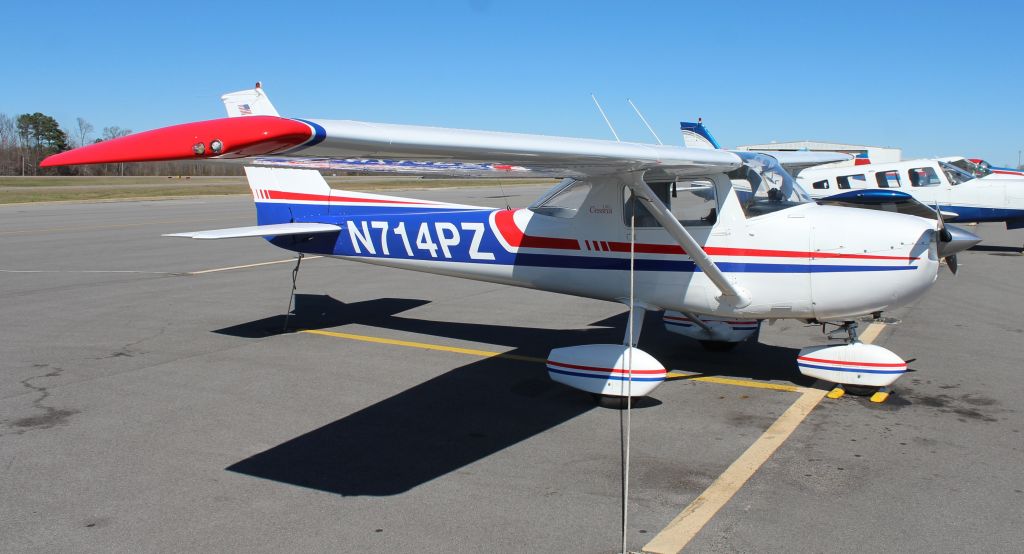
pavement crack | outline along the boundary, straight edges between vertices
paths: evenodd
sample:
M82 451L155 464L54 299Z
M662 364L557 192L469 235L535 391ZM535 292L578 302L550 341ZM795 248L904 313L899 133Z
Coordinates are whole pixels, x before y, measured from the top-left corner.
M163 325L156 333L125 344L109 355L93 358L91 359L102 360L123 357L133 358L136 354L146 354L142 351L137 351L133 348L144 342L158 337L164 334L167 329L167 325Z
M39 379L51 378L61 376L63 369L58 367L53 367L46 364L32 364L37 368L51 368L49 372L24 379L19 382L24 386L38 395L32 402L32 407L42 413L5 422L7 427L14 430L13 434L22 434L28 431L47 429L66 423L69 418L80 412L76 410L70 410L53 407L44 402L51 394L48 387L32 383Z

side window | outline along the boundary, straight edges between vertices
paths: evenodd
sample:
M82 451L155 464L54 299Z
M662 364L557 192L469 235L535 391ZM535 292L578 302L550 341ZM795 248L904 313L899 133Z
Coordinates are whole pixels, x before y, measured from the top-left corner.
M673 214L684 225L692 226L713 225L717 219L717 205L716 190L712 180L698 180L696 181L678 181L672 188L672 200L671 209Z
M672 183L648 183L657 196L683 225L690 226L712 225L717 219L717 200L714 184L708 180L684 181ZM635 209L635 224L637 228L661 227L659 223L641 202L637 202L628 186L623 188L623 220L625 225L630 226L630 217Z
M933 168L928 167L910 169L909 172L910 183L913 187L936 186L942 184L937 174Z
M865 175L861 174L845 176L837 177L837 184L839 189L852 189L850 188L859 189L866 188L867 181Z
M812 188L815 189L826 189L830 188L829 183L829 182L826 178L826 180L817 181L812 184Z
M879 172L876 175L877 184L881 188L901 188L901 179L898 171L894 170L889 170L891 171Z

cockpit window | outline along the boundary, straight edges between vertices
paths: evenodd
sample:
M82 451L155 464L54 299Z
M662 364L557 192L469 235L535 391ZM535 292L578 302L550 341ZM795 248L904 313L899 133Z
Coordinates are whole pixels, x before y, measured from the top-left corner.
M974 175L955 166L945 162L940 161L939 164L949 181L953 185L958 185L974 179Z
M939 186L941 182L935 170L931 167L923 167L921 168L911 168L908 172L910 183L912 187Z
M734 152L742 159L744 164L736 173L746 173L741 178L749 181L751 192L748 198L743 199L743 210L748 217L754 217L810 202L810 196L783 168L774 157L764 154L749 152Z
M529 209L539 214L557 217L570 218L575 216L588 196L592 185L588 182L579 181L571 179L565 179L532 204Z
M988 163L983 161L976 163L966 159L959 159L949 162L949 164L971 174L976 178L984 177L990 175L992 172Z

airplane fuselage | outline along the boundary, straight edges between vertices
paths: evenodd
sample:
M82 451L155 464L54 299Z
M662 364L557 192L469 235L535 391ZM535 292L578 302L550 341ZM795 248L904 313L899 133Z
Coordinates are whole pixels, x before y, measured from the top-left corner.
M984 177L975 178L940 160L923 159L898 162L845 167L812 168L803 171L797 178L814 198L825 198L848 190L867 189L885 189L906 192L921 202L930 206L939 206L949 222L1005 222L1010 229L1024 226L1024 179L994 173Z
M877 212L871 227L864 227L864 211L806 203L748 218L724 174L714 180L716 213L713 220L686 227L733 282L749 292L753 302L740 308L722 300L721 293L663 228L644 221L636 227L633 245L621 187L573 185L590 188L575 208L555 210L542 206L518 210L500 210L398 199L387 200L346 197L344 191L331 191L330 198L304 200L263 198L256 192L260 223L280 222L287 212L292 219L333 223L343 227L341 232L304 237L277 237L270 240L281 248L387 266L628 303L630 248L635 249L635 301L650 308L752 318L844 319L892 308L917 298L936 280L937 264L934 241L934 222L910 216Z

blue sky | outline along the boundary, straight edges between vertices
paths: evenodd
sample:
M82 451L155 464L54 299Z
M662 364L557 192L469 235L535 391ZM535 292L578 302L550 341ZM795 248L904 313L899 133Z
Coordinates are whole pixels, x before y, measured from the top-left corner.
M223 117L219 94L248 87L260 79L282 115L420 124L602 138L611 137L588 95L596 93L624 140L653 141L625 101L632 97L666 143L679 143L678 121L702 116L723 145L806 139L902 147L905 156L976 155L998 164L1015 164L1024 143L1024 46L1024 2L923 3L879 2L548 2L489 0L406 2L380 0L373 2L18 2L4 7L7 55L0 97L0 112L10 115L41 110L69 127L81 115L99 129L114 125L138 131L187 121Z

